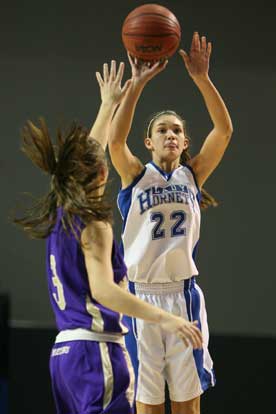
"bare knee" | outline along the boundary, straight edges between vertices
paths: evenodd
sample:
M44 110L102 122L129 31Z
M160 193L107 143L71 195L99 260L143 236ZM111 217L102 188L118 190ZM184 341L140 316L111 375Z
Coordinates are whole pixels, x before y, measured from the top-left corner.
M165 414L165 407L164 403L162 404L155 405L145 404L137 401L136 404L137 414Z
M200 397L197 397L193 399L188 401L183 402L179 402L171 401L171 410L172 414L200 414Z

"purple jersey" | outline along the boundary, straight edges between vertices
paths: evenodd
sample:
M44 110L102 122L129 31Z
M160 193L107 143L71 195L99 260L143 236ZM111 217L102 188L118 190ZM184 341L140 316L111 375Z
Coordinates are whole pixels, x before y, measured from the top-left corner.
M98 332L102 332L127 333L128 330L122 322L122 315L107 308L96 301L91 294L83 253L80 245L73 234L65 232L62 225L62 210L58 208L57 220L54 228L47 239L47 267L48 285L52 307L55 315L57 326L59 330L82 328ZM117 245L114 239L112 251L112 264L115 283L119 284L124 281L127 271L126 266L120 253ZM81 228L80 220L76 219Z

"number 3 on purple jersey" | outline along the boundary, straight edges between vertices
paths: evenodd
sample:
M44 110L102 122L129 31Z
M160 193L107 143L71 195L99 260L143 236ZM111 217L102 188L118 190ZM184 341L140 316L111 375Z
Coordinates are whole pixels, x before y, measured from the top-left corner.
M50 264L52 272L52 280L53 284L57 291L57 293L53 293L53 296L57 304L61 310L65 310L66 306L66 302L65 300L63 287L56 270L56 263L55 256L51 254L50 257Z

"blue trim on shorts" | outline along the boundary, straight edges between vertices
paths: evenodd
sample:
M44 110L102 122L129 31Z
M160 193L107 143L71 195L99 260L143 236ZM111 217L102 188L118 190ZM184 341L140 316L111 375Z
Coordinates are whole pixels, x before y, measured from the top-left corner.
M187 312L189 321L193 321L197 320L199 329L201 330L200 311L200 296L198 292L195 287L195 276L190 279L185 280L184 287L184 295L186 300ZM199 378L201 383L202 390L205 391L210 387L214 385L215 379L213 372L213 384L212 381L212 375L204 368L203 363L203 349L194 349L193 354L195 361Z

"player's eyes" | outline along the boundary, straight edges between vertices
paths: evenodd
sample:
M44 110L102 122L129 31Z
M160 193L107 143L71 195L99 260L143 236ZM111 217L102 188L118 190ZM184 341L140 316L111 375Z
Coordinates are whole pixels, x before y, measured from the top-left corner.
M179 134L183 131L179 128L176 128L174 131L174 133Z
M159 128L158 132L164 134L162 133L166 133L166 129L164 128L160 129Z

